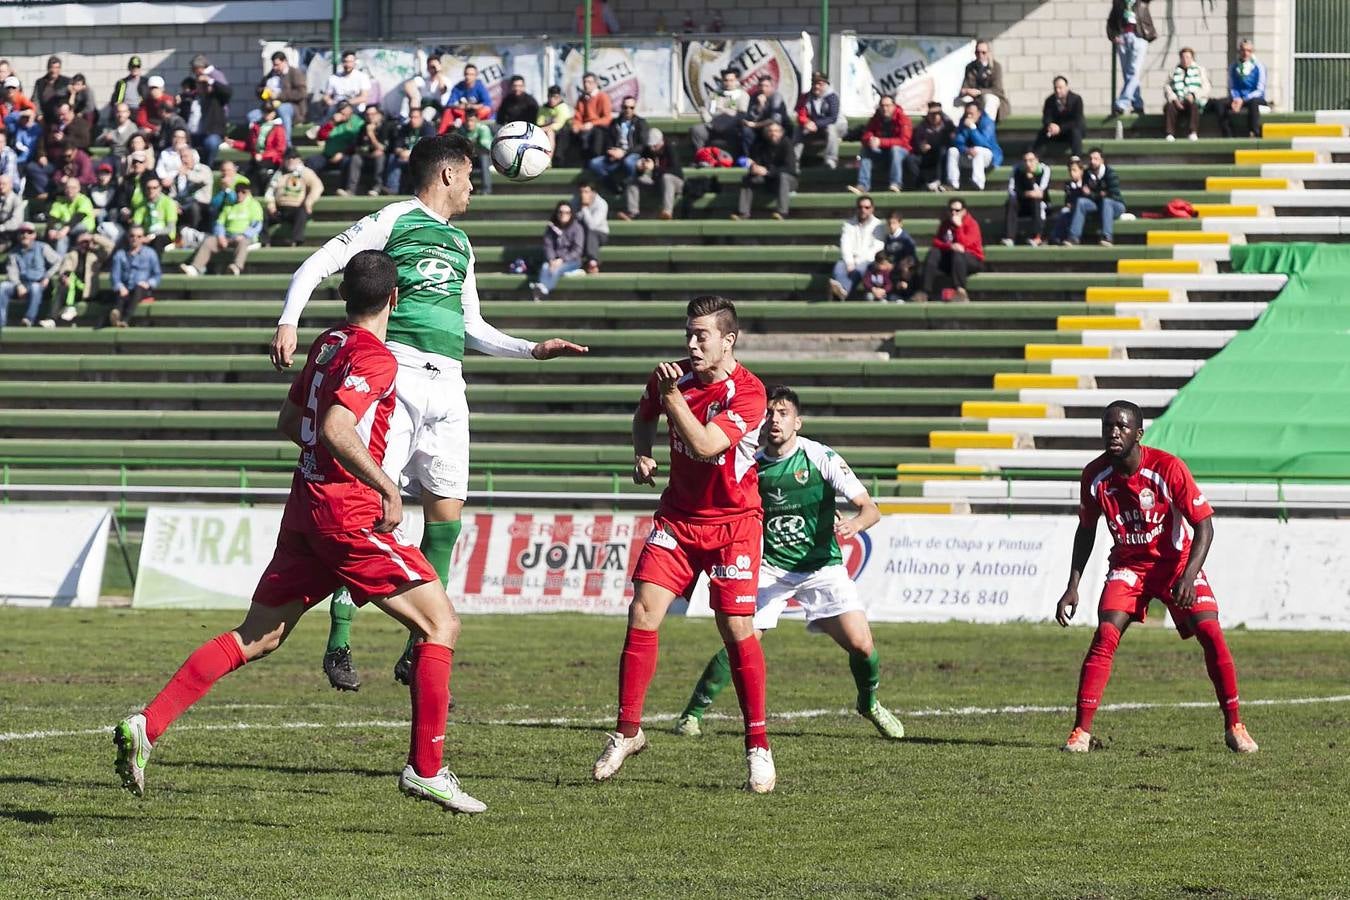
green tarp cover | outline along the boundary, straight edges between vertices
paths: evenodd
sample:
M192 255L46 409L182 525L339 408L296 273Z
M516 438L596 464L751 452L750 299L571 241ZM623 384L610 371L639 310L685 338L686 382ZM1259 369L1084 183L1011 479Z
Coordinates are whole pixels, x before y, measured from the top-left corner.
M1236 246L1232 249L1232 269L1246 273L1282 273L1290 276L1287 285L1251 329L1240 333L1183 387L1166 411L1147 432L1145 442L1183 457L1198 477L1235 479L1269 477L1350 478L1350 246L1292 243Z

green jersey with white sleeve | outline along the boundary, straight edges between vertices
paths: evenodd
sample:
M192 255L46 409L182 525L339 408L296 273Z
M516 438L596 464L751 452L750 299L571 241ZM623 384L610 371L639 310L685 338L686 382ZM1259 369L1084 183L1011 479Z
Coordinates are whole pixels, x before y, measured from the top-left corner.
M763 561L788 572L814 572L826 566L842 564L842 555L834 533L836 498L854 499L867 490L842 458L824 444L799 436L794 451L783 457L774 457L762 448L757 455L759 489L764 509L764 534Z

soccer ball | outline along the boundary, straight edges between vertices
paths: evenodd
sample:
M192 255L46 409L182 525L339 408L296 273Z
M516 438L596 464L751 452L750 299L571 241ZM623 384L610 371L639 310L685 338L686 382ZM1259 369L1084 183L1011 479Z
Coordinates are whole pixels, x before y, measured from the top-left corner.
M494 137L490 151L492 164L497 171L508 179L523 182L536 178L550 167L553 147L551 139L543 129L524 121L516 121L504 125Z

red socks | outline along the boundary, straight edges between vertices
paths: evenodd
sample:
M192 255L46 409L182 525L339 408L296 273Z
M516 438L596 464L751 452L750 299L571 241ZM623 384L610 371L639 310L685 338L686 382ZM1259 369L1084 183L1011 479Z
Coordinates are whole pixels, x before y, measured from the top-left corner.
M732 678L743 715L745 726L745 745L747 750L769 747L766 731L766 669L762 649L758 638L752 635L737 642L726 644L731 668Z
M656 668L659 648L659 633L654 630L646 630L629 627L621 656L619 671L619 710L616 730L625 737L633 737L639 729L647 690Z
M420 777L434 777L443 766L443 752L448 711L453 650L448 647L423 641L415 644L412 653L411 686L412 720L410 747L408 763Z
M1113 657L1121 638L1121 632L1109 622L1100 622L1082 666L1077 699L1077 716L1075 727L1090 732L1094 716L1111 673Z
M1197 640L1203 649L1207 670L1214 687L1225 721L1225 729L1229 729L1240 722L1239 713L1239 699L1235 665L1226 643L1218 619L1208 619L1196 623L1194 628Z
M245 664L246 660L233 632L226 632L205 643L192 653L161 691L144 709L147 738L154 744L166 729L188 708L203 697L217 681Z

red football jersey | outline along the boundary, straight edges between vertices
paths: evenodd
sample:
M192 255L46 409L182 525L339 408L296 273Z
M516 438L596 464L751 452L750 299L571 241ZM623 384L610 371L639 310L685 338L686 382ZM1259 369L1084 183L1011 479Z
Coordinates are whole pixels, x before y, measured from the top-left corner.
M1114 542L1110 557L1112 567L1147 567L1160 562L1181 566L1189 556L1191 537L1184 523L1195 524L1213 515L1213 510L1182 460L1166 452L1150 447L1141 447L1141 467L1132 475L1126 478L1115 471L1108 456L1103 454L1084 468L1081 481L1080 522L1086 527L1094 527L1097 517L1104 514Z
M740 363L726 380L706 385L692 373L688 359L680 363L685 373L678 383L691 410L700 421L714 423L730 438L731 446L715 458L694 457L668 423L671 454L669 482L661 497L660 514L673 518L709 521L729 520L752 514L760 514L762 510L755 459L759 433L766 414L766 392L762 382ZM661 414L663 406L654 373L645 389L638 406L637 415L645 421L655 421Z
M383 513L379 492L359 481L338 462L318 438L318 426L334 404L348 408L357 418L357 431L377 465L383 461L390 418L395 405L396 360L382 341L368 330L351 324L326 330L312 345L305 367L290 389L289 400L303 410L300 430L303 444L283 518L283 528L322 533L349 532L373 527Z

